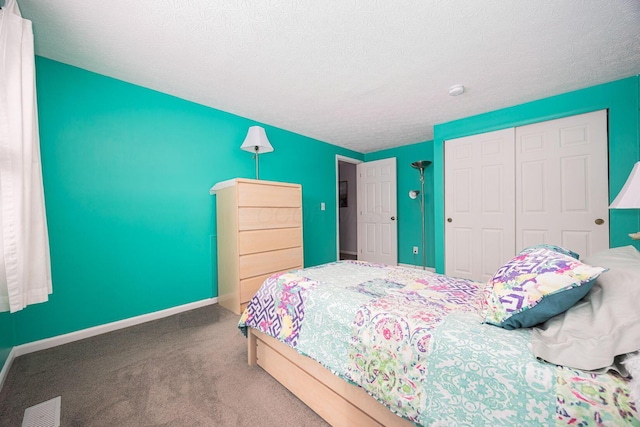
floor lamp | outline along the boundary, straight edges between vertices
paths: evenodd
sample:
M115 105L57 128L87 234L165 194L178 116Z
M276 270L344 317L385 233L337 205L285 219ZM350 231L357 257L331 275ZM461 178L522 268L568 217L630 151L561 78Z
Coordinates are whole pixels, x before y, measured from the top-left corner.
M422 266L423 270L426 269L426 261L425 238L425 220L424 197L424 169L432 163L431 161L424 160L411 163L411 166L419 170L420 176L421 190L413 190L409 192L409 196L413 199L417 198L418 193L421 197L420 202L421 215L422 235Z

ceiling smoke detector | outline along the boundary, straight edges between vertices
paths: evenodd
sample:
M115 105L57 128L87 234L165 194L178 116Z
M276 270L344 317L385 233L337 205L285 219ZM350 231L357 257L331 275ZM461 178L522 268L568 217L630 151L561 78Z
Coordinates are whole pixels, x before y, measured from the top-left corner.
M463 85L459 84L458 85L454 85L449 88L449 95L453 96L457 96L462 94L465 92L465 88Z

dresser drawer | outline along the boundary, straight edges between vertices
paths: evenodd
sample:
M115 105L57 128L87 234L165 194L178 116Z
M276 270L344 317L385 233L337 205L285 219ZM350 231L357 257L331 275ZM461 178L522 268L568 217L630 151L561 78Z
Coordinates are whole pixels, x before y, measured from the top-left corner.
M257 208L253 207L242 207L238 209L238 228L240 231L249 230L269 229L280 228L296 228L302 226L301 208L275 208L261 207Z
M300 266L302 263L302 247L292 248L239 256L239 278L244 279L290 269Z
M275 206L282 207L301 207L301 186L295 186L267 185L256 183L249 183L243 182L238 184L238 206L253 207L271 207Z
M238 233L239 254L242 255L254 253L302 246L302 232L301 228L285 228L281 229L253 230L242 231Z
M240 303L248 302L255 294L264 281L274 273L268 273L263 275L253 277L246 279L240 280Z
M240 305L240 309L239 313L235 313L238 314L242 314L245 310L248 305L248 302L244 302L246 303L241 303Z
M267 278L274 274L291 270L303 268L301 264L284 270L266 274L246 279L240 280L240 303L244 303L249 301L255 294Z

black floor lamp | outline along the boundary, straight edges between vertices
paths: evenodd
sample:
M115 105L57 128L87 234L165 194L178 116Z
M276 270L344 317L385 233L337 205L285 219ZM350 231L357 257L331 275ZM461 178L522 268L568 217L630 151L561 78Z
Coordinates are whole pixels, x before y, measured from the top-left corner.
M421 215L422 233L422 249L422 266L423 270L426 269L426 261L425 238L425 220L424 197L424 169L432 163L431 161L424 160L411 163L411 166L419 170L420 176L421 190L413 190L409 192L409 196L413 199L417 198L418 192L421 197L420 202Z

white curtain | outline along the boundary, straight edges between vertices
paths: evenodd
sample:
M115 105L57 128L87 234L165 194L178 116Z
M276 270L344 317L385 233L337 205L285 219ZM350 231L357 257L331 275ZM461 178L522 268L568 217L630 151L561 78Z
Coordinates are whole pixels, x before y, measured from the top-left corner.
M31 22L22 18L16 0L7 0L0 13L0 311L16 312L31 304L47 301L52 290L51 279L49 246L45 213L38 130L35 85L35 72L33 34Z

